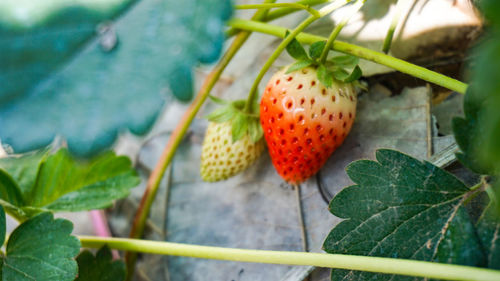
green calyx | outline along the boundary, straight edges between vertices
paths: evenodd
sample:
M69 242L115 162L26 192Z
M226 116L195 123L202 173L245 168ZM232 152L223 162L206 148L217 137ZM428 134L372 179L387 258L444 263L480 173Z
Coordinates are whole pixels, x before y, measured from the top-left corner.
M323 64L320 59L321 55L326 44L326 41L321 41L311 44L308 54L301 44L295 39L293 39L286 48L289 55L296 59L296 62L287 69L286 73L289 73L300 70L306 67L312 66L317 68L317 77L320 82L328 88L332 87L334 80L346 83L350 83L356 81L362 76L362 72L358 65L359 60L356 56L346 55L337 56L327 59Z
M262 138L263 134L262 128L259 121L259 110L258 95L255 95L255 98L250 108L250 112L245 112L246 101L244 100L229 101L214 97L215 96L210 96L211 100L216 103L222 105L222 107L214 111L206 117L208 120L216 123L231 122L232 141L235 143L247 134L249 135L253 143L257 143Z

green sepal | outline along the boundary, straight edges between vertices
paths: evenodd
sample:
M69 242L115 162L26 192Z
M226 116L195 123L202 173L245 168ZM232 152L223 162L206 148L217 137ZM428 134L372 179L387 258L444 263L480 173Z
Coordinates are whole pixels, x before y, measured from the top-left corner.
M229 105L230 106L225 106L218 109L217 109L205 117L210 121L216 123L220 123L225 122L230 120L235 116L236 112L235 108L233 106Z
M332 87L333 83L333 73L329 70L323 65L319 65L317 72L317 77L320 82L325 86L328 88Z
M312 60L306 59L308 60L299 60L297 61L288 68L285 73L286 74L299 70L300 70L313 64L314 63Z
M320 57L327 42L325 41L319 41L312 43L309 49L309 54L311 58L315 60L319 58Z
M352 72L350 73L345 70L346 69L339 68L335 71L333 73L333 77L334 75L335 79L343 82L348 83L358 80L362 75L362 72L360 68L356 65Z
M292 57L298 60L303 60L308 59L307 53L306 52L302 45L294 38L287 46L286 49L287 53ZM285 36L285 37L289 35L289 34L288 30Z
M243 114L237 114L233 120L232 123L232 137L233 143L239 140L247 133L248 123L248 116L247 116Z
M253 143L255 143L259 141L263 136L263 130L259 122L259 118L248 118L248 132L250 136Z
M333 65L337 67L348 68L354 68L359 62L359 58L355 56L347 55L342 55L340 56L336 56L328 60L328 62L332 63Z
M226 105L230 103L230 102L214 96L213 95L209 95L209 98L215 103L222 105Z

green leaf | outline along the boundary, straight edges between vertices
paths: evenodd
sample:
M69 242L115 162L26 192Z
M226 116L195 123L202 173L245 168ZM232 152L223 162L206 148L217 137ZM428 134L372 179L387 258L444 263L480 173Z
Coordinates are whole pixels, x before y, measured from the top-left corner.
M452 125L455 139L462 152L457 153L457 158L467 167L476 173L492 175L500 174L500 153L496 152L496 148L499 138L495 135L500 134L500 113L495 105L495 100L497 93L487 93L481 90L477 84L472 84L468 89L464 99L464 110L465 118L457 117L452 120Z
M2 276L3 280L13 280L20 281L24 280L51 281L55 280L62 281L70 281L75 279L78 271L77 264L74 258L77 256L80 249L80 241L75 237L71 235L73 227L71 222L64 219L54 219L52 214L48 213L43 213L28 220L15 229L9 238L6 248L6 255L4 259L2 270Z
M7 180L10 176L0 169L0 178L4 175L5 180L0 181L0 203L11 213L22 220L24 216L31 216L44 210L59 211L79 211L109 207L114 200L126 197L131 189L140 183L140 179L132 168L130 160L123 156L117 156L111 152L106 153L88 162L80 162L71 157L67 149L60 149L57 153L45 156L41 161L33 161L34 154L18 157L7 158L0 161L0 168L4 167L6 163L13 167L18 163L19 170L28 171L39 170L36 174L30 173L18 174L17 179L18 183ZM5 196L7 191L11 191L13 195ZM22 190L22 193L16 194L16 190ZM7 169L13 172L18 170ZM19 184L23 184L22 188Z
M308 59L308 57L305 50L301 44L294 38L291 42L287 45L286 50L289 55L297 60L304 60ZM290 35L289 34L289 32L287 30L286 36Z
M107 246L103 246L97 253L95 257L90 251L86 250L80 253L76 260L78 263L78 277L74 281L121 281L125 280L126 271L124 262L120 260L112 261L112 254L110 250Z
M37 175L39 171L40 166L42 162L48 154L48 149L44 149L19 156L13 156L2 158L0 158L0 168L6 172L11 176L18 186L22 195L22 197L26 197L32 188L35 183ZM16 202L11 200L5 200L11 202ZM3 199L6 197L0 197Z
M239 113L241 114L237 114L232 122L232 139L233 143L239 140L247 133L248 125L248 117L244 114Z
M323 50L327 42L325 41L319 41L312 43L309 49L309 54L312 59L317 59L320 57Z
M285 73L287 74L295 71L300 70L313 64L313 61L308 59L304 60L301 60L297 61L288 68Z
M335 66L343 68L353 68L358 65L359 61L359 58L355 56L347 55L344 55L340 56L335 56L328 60L330 62Z
M3 245L5 241L6 231L6 218L4 209L0 205L0 246L4 246ZM0 279L1 281L1 277ZM1 265L0 267L1 268ZM0 271L1 273L1 270Z
M487 260L488 258L487 265L490 268L500 270L500 241L499 237L500 233L500 218L496 209L496 205L492 200L484 210L477 224L477 229L478 235L481 241L486 254Z
M165 104L173 99L164 93L171 93L185 102L192 98L192 68L200 63L214 62L218 57L224 41L224 22L231 14L231 0L195 0L191 1L159 0L138 1L126 0L75 1L48 0L44 1L9 1L11 8L2 10L0 22L0 37L4 39L0 45L0 139L19 153L29 151L48 145L57 134L66 138L69 150L73 153L82 156L95 155L112 145L120 132L128 129L135 134L144 134L150 129ZM112 24L101 30L108 30L101 36L95 36L98 23L104 22L116 17ZM106 51L102 42L117 42L112 50ZM20 9L25 13L21 18L16 14Z
M345 220L340 223L330 232L323 245L324 250L329 253L335 253L412 259L477 266L485 265L485 257L483 253L473 225L463 204L470 191L463 183L451 174L427 162L421 162L397 151L389 150L378 150L376 154L377 161L361 160L351 163L347 168L347 173L355 185L346 188L336 195L329 205L331 213ZM381 276L375 277L375 273L340 270L333 270L331 280L366 280L377 279L388 280L391 276Z
M225 105L229 104L229 102L220 98L216 97L212 95L209 95L210 100L211 100L215 103L219 104L220 105Z
M332 87L333 83L333 73L327 69L326 68L323 64L319 65L317 72L317 77L320 82L325 86L328 88Z
M333 76L338 80L343 82L348 83L358 80L362 75L362 72L358 65L356 66L351 73L350 73L345 70L340 68L336 70L333 72Z

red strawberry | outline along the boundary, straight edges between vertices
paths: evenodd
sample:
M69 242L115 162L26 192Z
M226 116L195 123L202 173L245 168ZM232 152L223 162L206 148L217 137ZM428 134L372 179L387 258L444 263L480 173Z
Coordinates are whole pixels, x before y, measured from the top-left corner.
M260 104L260 119L273 164L283 179L292 184L298 184L318 172L332 153L340 146L349 132L355 118L357 101L354 86L350 83L345 83L334 80L329 88L323 85L317 78L317 67L308 67L286 74L286 67L274 75L268 83Z

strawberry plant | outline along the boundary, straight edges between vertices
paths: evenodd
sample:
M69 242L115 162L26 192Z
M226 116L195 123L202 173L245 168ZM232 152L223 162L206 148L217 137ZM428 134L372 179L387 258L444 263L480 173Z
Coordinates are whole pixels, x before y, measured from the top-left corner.
M231 5L231 1L203 0L186 1L156 0L131 1L127 0L88 1L66 4L58 0L42 1L7 1L0 6L0 76L0 139L10 152L0 160L0 240L5 247L0 256L0 280L132 280L138 252L235 261L325 267L332 268L331 280L403 280L412 279L475 280L500 280L500 144L500 82L496 76L500 73L500 3L492 0L478 1L485 19L485 30L481 40L471 51L469 84L388 55L402 8L408 1L397 1L395 14L380 52L337 40L339 33L365 4L364 0L303 0L288 4L267 0L261 4ZM276 171L284 181L297 187L319 171L335 151L345 149L341 145L356 122L358 94L368 86L358 81L363 74L358 63L362 59L382 65L464 95L464 116L454 118L452 124L454 137L459 150L447 157L459 162L476 176L474 184L468 185L440 166L391 149L377 149L374 160L357 160L346 167L347 175L354 184L337 193L329 203L330 214L342 219L325 238L322 253L274 251L227 248L142 240L147 218L161 181L191 123L209 96L219 107L209 114L199 162L201 179L211 182L224 180L244 171L267 149ZM72 222L53 216L58 212L102 209L127 196L141 181L129 158L107 151L124 129L138 135L148 132L165 104L174 103L176 99L189 104L150 176L127 238L72 235ZM226 67L249 38L252 31L283 38L269 56L248 91L247 99L224 100L210 94ZM314 22L341 8L345 8L343 17L331 31L328 38L303 32ZM193 67L199 64L216 62L193 101ZM266 22L303 11L309 15L292 30ZM274 73L265 86L259 83L285 49L295 61ZM230 18L233 9L257 9L251 19ZM7 233L6 213L20 223L11 233ZM125 261L114 260L111 249L125 251ZM96 254L80 248L99 248ZM224 37L229 40L222 56Z

